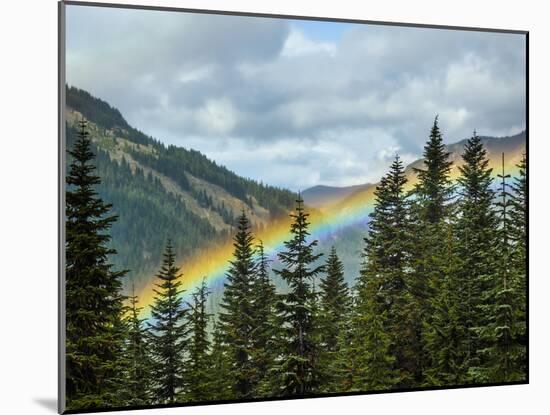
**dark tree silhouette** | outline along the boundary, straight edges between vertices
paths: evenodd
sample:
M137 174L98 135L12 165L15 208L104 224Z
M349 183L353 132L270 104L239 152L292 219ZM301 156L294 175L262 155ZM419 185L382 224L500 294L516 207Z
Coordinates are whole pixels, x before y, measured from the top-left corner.
M188 322L187 318L188 310L184 308L181 296L184 292L180 288L182 275L179 268L175 264L175 256L173 247L169 239L165 248L163 263L157 275L158 281L154 291L156 295L150 312L154 322L150 324L151 336L151 342L154 362L153 367L153 374L155 382L153 389L155 399L160 403L175 403L178 394L185 386L183 361L188 341Z
M308 241L309 214L305 212L302 199L299 194L296 203L295 212L290 215L293 221L290 227L291 238L284 243L284 250L278 253L278 257L284 268L273 270L289 285L289 292L282 295L277 305L281 327L281 353L280 358L276 365L276 372L278 376L276 388L278 394L284 395L305 394L311 393L319 387L321 381L319 368L317 366L319 357L318 324L316 312L316 295L313 284L314 280L323 270L323 266L313 265L323 254L314 254L314 249L317 245L318 240Z
M256 272L256 265L254 259L253 237L251 233L249 220L243 210L238 220L237 231L234 237L234 252L227 275L227 279L224 285L224 292L221 305L220 320L220 328L224 333L231 369L231 376L234 393L236 398L251 398L253 387L253 381L256 377L256 369L251 358L253 352L252 335L255 325L253 310L253 288Z
M122 352L124 337L124 329L121 323L124 298L121 294L121 279L127 271L114 271L108 257L117 252L108 246L110 238L108 231L118 217L109 214L112 205L104 203L98 196L94 188L100 183L100 178L95 175L94 156L91 145L86 121L82 120L77 140L69 151L70 165L66 181L66 326L67 400L69 409L79 409L98 408L120 404L118 392L122 384L118 363Z

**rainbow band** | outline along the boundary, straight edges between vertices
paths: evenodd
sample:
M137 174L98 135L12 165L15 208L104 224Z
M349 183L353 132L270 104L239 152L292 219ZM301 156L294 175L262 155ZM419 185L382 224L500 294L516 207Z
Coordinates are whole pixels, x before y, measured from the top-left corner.
M368 218L374 207L374 187L353 194L340 203L324 208L322 212L312 212L310 218L310 231L312 239L322 240L337 231L353 226L366 226ZM223 284L228 267L228 262L232 258L233 250L232 240L230 239L221 244L200 250L184 263L180 264L182 268L182 287L188 293L197 287L205 277L208 287L213 287ZM256 240L262 240L266 255L273 257L282 249L284 241L290 238L289 228L290 217L276 221L265 230L257 232L254 236ZM143 311L145 316L149 315L149 306L153 303L155 277L139 292L140 305L144 307ZM517 165L521 159L524 149L520 152L506 155L505 166L505 171L513 177L518 175ZM494 177L502 171L501 154L489 154L490 159L489 166L493 169ZM408 171L407 178L406 190L411 190L417 180L415 172ZM456 160L451 173L451 179L456 180L460 173L458 167L462 159Z

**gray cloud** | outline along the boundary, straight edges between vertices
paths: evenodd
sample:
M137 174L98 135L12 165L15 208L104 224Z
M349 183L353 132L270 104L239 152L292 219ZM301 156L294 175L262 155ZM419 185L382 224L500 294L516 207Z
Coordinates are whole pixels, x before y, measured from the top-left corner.
M396 151L411 160L419 155L435 114L439 114L446 139L450 142L469 136L473 129L484 135L502 135L516 132L525 127L525 39L520 35L363 25L351 25L338 41L317 40L286 20L108 9L68 6L67 74L69 83L87 90L119 108L131 124L163 141L198 149L240 174L295 189L321 183L345 185L377 180Z

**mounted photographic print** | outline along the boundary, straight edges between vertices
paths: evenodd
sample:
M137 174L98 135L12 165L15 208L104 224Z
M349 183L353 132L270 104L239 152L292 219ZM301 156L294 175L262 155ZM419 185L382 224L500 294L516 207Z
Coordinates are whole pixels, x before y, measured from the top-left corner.
M383 23L332 19L67 2L60 2L60 412L82 412L510 384L528 383L527 163L527 32Z

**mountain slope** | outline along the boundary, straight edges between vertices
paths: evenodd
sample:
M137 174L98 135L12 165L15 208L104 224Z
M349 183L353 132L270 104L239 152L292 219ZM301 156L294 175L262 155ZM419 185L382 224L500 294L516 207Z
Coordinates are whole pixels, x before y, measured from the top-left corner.
M98 172L103 180L97 191L105 201L113 204L113 210L120 216L112 229L112 244L119 252L113 259L118 268L128 268L137 290L146 300L151 297L151 280L159 265L162 249L167 238L171 238L177 251L179 264L183 264L184 286L205 278L212 283L211 312L215 310L223 289L224 267L231 258L232 248L229 239L234 217L244 208L255 227L254 234L263 239L274 268L281 268L275 254L287 236L287 214L292 209L296 195L289 191L268 186L239 176L212 161L197 151L165 145L130 126L116 109L81 90L70 87L67 91L67 144L70 149L75 139L77 122L82 118L87 118L97 160ZM311 213L311 237L319 240L318 252L328 252L333 244L345 266L345 277L350 284L358 275L367 226L374 199L373 194L376 183L342 188L319 186L306 190L303 194ZM483 137L495 176L500 170L502 152L506 154L507 173L515 174L507 168L516 164L525 150L525 132L515 136L499 138ZM454 164L452 176L457 177L464 140L447 146ZM421 167L422 160L417 160L406 167L410 188L415 180L414 167ZM284 285L278 278L273 277L278 289L284 289Z
M67 89L67 148L71 148L76 138L78 121L86 118L97 160L98 173L102 180L97 192L106 201L113 204L113 211L120 216L112 229L112 244L119 253L113 257L116 266L129 270L138 289L156 271L166 239L171 238L180 259L190 255L208 241L223 241L231 231L234 219L244 208L255 227L261 228L278 217L285 216L292 207L295 197L292 192L261 184L253 180L243 178L210 160L198 151L164 145L129 125L118 111L105 102L92 96L85 91L72 87Z
M309 206L321 209L340 204L344 206L350 202L345 202L348 197L352 199L366 192L371 192L375 189L376 184L364 183L366 184L344 187L336 187L320 185L309 188L302 192L305 203ZM507 158L512 156L513 160L508 160L507 164L517 164L521 156L525 150L526 136L525 130L515 135L503 137L498 137L482 136L481 138L486 150L495 174L500 171L500 158L503 152ZM454 164L453 168L456 175L458 167L461 165L461 154L468 139L464 139L460 141L446 146L447 150L451 154L450 158ZM410 177L414 168L422 168L422 159L418 159L407 166L406 171Z

